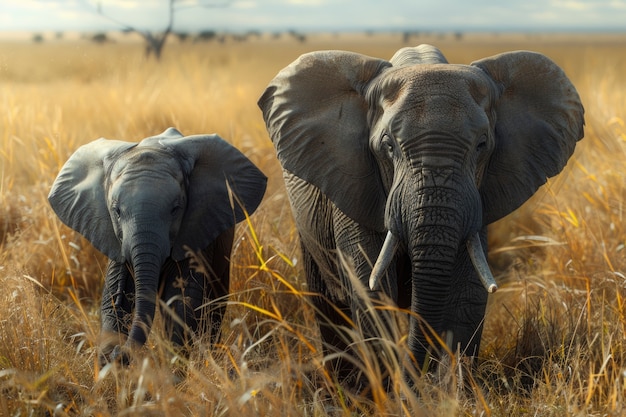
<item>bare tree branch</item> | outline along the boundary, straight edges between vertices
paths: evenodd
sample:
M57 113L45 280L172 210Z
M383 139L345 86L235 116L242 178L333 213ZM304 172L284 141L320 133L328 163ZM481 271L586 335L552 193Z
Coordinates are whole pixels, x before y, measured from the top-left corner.
M169 0L168 8L169 12L167 26L163 32L156 34L148 30L141 30L109 15L105 13L102 5L102 1L98 1L95 7L95 12L99 15L120 27L124 32L133 32L142 36L146 42L146 55L154 54L156 59L159 60L167 38L173 29L174 23L174 16L176 12L194 8L216 8L227 7L232 4L232 0L224 0L220 2L201 4L192 4L186 0ZM94 9L87 0L80 0L87 8Z

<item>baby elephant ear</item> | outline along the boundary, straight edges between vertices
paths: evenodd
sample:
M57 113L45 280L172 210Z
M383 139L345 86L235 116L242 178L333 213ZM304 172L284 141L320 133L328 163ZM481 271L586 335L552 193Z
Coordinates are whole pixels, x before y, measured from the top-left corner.
M177 260L185 259L187 248L196 251L204 249L223 232L245 219L245 213L252 214L258 207L265 193L267 178L245 155L217 135L197 135L178 138L164 139L160 141L161 145L175 150L183 159L182 164L188 168L187 208L181 227L172 247L172 259Z
M85 237L93 246L111 259L118 261L122 261L120 244L114 233L105 195L104 182L107 160L114 160L117 156L135 146L135 143L103 139L99 139L80 147L65 163L53 184L48 199L52 208L62 222Z
M481 190L485 224L490 223L510 213L531 197L540 186L563 169L574 150L577 142L583 137L584 111L577 91L560 67L543 55L526 51L518 51L498 55L478 61L471 64L481 69L495 82L499 95L495 100L494 109L496 114L495 135L495 149L486 170Z

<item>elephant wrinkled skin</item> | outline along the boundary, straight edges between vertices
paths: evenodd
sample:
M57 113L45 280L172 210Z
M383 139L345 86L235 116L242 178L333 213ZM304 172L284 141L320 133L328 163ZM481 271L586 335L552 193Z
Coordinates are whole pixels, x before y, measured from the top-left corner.
M163 315L170 338L177 345L184 347L190 342L189 330L209 332L212 342L216 340L225 308L229 285L229 260L232 247L235 224L256 210L265 192L266 178L242 153L216 135L184 136L175 129L171 128L157 136L147 138L138 143L100 139L80 147L65 163L54 183L48 197L54 211L64 223L81 234L110 259L104 285L101 313L101 339L99 349L100 364L117 359L127 363L133 350L144 345L152 326L158 297L162 298Z
M454 350L474 357L478 353L488 292L497 288L486 262L486 226L516 209L550 178L562 170L583 135L584 111L575 88L557 65L542 54L525 51L508 52L464 65L449 64L439 49L429 45L401 49L388 61L346 51L318 51L303 55L276 75L258 102L283 171L300 238L309 289L321 295L312 299L318 313L324 347L330 353L348 349L337 325L348 325L336 308L355 321L361 305L346 271L339 258L348 260L361 284L368 289L372 283L372 297L382 288L399 306L411 308L408 345L419 369L439 352L418 316ZM342 378L349 374L351 366L340 359L330 362ZM378 258L376 272L372 276L372 266Z

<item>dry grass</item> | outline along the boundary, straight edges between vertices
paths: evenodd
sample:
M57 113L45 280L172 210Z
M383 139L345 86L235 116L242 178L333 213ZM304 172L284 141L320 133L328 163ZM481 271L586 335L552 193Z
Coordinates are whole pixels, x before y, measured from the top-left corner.
M626 268L625 175L622 163L626 158L626 46L613 38L469 37L459 42L449 38L413 39L411 43L431 42L441 47L451 61L464 63L505 50L530 49L546 53L564 68L580 92L587 111L586 136L564 173L518 211L491 228L491 262L502 289L490 299L479 367L472 378L463 364L450 363L449 370L434 378L418 378L419 399L405 387L393 359L406 343L401 334L393 335L398 343L382 346L392 371L392 389L389 395L376 385L380 371L365 347L361 353L374 386L373 401L351 398L321 369L322 357L312 309L306 301L297 241L277 162L255 102L273 75L302 52L318 49L346 49L388 58L402 45L400 37L325 37L298 43L265 40L245 43L170 45L161 64L143 59L140 45L129 43L96 45L74 41L42 44L0 43L0 371L0 415L272 415L295 416L352 415L620 415L626 412ZM176 362L158 331L152 334L144 357L126 370L108 368L96 373L94 348L98 330L98 302L106 260L82 238L59 223L45 201L49 186L66 158L81 144L100 137L136 140L161 131L172 125L187 134L217 132L244 151L271 179L265 201L249 222L239 227L233 255L232 294L220 345L210 350L201 339L188 363ZM187 379L175 386L172 371L186 369ZM363 336L354 331L353 340L358 345Z

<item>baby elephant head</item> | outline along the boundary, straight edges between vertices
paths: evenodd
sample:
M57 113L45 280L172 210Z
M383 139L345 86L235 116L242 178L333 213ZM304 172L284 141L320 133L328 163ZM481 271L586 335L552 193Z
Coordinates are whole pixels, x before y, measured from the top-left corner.
M140 345L144 343L154 315L160 270L166 259L181 260L185 258L187 251L197 252L205 248L221 234L245 218L245 212L252 213L258 206L265 192L266 178L242 153L216 135L183 136L177 129L171 128L157 136L147 138L138 143L100 139L80 147L64 165L53 185L48 198L53 209L64 223L81 234L110 259L119 263L125 263L133 270L135 281L135 311L128 342Z

